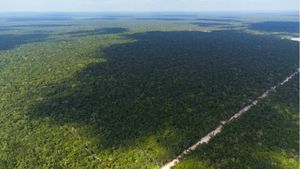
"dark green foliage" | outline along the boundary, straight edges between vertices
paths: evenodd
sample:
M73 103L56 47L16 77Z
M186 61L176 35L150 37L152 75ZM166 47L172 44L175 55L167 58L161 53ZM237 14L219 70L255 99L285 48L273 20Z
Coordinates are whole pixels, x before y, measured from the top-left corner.
M104 17L99 19L106 20L118 20L120 18L116 17Z
M0 27L0 32L3 31L8 31L13 29L7 27L1 26Z
M90 65L75 76L75 85L65 82L56 85L46 97L47 98L31 111L36 113L30 118L52 117L54 123L61 124L66 123L91 126L93 130L84 132L87 135L101 135L101 145L108 149L118 147L137 146L136 141L140 138L146 138L156 134L158 143L169 150L174 155L197 139L200 133L206 133L222 119L226 118L236 111L250 99L259 95L262 91L277 83L297 68L297 44L292 42L266 36L255 36L240 32L222 31L210 33L190 32L151 32L131 35L127 38L136 39L136 42L110 46L101 52L106 58L108 62ZM171 129L175 131L177 140L171 142L159 133ZM268 49L269 53L263 52ZM239 48L234 47L239 44ZM245 52L241 56L241 51Z
M66 17L62 16L49 16L37 17L33 16L35 17L16 17L6 18L5 21L10 22L29 22L36 21L34 22L45 21L68 21L73 19L70 17L64 16Z
M166 21L178 21L185 20L187 19L181 18L172 18L158 17L151 17L149 18L135 18L138 20L151 20Z
M198 16L196 14L182 13L181 14L179 13L177 14L159 14L154 16L165 17L189 17L194 18Z
M152 32L129 36L137 40L137 42L112 46L101 52L108 59L106 63L90 65L76 76L77 86L74 91L68 91L69 84L64 83L46 97L54 98L39 106L36 111L40 112L37 118L44 114L51 115L56 121L67 122L94 123L96 128L94 131L104 134L109 144L117 143L137 138L142 135L147 135L151 132L171 127L182 130L189 127L191 132L195 128L204 129L214 125L216 121L209 123L210 119L222 119L231 114L250 98L256 97L260 92L281 80L297 67L296 44L291 42L269 37L257 37L243 33L233 32L215 32L210 34L195 32ZM286 43L295 44L294 48L286 48L282 45L280 50L284 50L285 54L279 54L278 49L273 47L274 43ZM223 42L214 42L214 46L223 46L215 49L211 44L216 37L222 37ZM271 54L259 52L271 48ZM254 42L260 47L248 48ZM201 124L202 119L207 119L208 124ZM265 55L254 55L250 53L260 53ZM247 67L243 66L249 63L253 66ZM235 43L241 47L236 50ZM246 52L241 56L239 55L240 51ZM264 60L272 64L265 65ZM262 71L264 75L256 75ZM62 95L66 91L70 94ZM270 78L265 81L265 77Z
M194 23L190 23L198 26L207 27L216 26L220 26L229 25L231 24L225 23L211 23L213 22L206 23L196 22L192 22Z
M125 28L102 28L100 29L92 30L88 30L78 31L70 32L67 34L74 36L89 36L93 35L110 34L123 33L129 30Z
M299 78L297 77L284 86L280 87L276 93L271 95L268 99L262 101L255 107L237 121L227 125L221 133L208 144L202 146L195 152L188 156L177 166L174 168L187 168L192 169L205 168L238 169L258 168L267 169L299 169L299 163L299 101L298 97L299 91Z
M251 29L263 31L270 32L284 32L295 33L299 33L299 22L285 22L271 21L273 22L268 22L256 23L250 24L249 27Z
M42 34L35 33L31 34L23 34L19 35L9 34L0 35L0 51L3 50L8 50L14 48L19 45L29 43L45 41L46 40L48 36L47 34Z
M15 28L23 28L30 27L28 28L33 27L33 28L35 27L40 28L44 28L59 27L65 27L74 25L72 24L27 24L25 25L18 25L8 26L6 27Z
M227 23L234 22L242 22L240 20L234 19L217 19L209 18L211 19L205 18L199 18L196 20L206 21L210 21L225 22L229 22Z

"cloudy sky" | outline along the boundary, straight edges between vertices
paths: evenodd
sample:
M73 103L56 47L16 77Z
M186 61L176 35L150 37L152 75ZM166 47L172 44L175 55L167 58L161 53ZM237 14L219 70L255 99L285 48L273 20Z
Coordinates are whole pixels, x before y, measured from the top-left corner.
M293 10L298 10L299 3L298 0L0 0L0 11L4 12L7 11L88 11L92 12L96 11L98 12L105 11L200 11L268 11L278 10L282 11Z

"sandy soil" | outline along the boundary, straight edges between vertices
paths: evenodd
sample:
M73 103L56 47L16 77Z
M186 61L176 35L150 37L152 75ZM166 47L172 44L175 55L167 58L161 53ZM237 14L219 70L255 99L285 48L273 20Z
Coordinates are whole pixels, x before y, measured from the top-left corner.
M296 41L300 42L300 37L296 37L298 38L291 38L290 40Z

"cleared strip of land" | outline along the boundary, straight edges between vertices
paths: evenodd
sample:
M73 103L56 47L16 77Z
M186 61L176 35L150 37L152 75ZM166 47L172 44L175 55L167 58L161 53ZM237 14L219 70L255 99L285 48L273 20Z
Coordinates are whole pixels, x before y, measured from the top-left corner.
M195 150L198 146L202 144L207 143L219 133L222 131L224 125L238 118L245 113L251 108L257 104L259 100L264 98L268 96L270 92L274 91L277 87L285 85L286 83L299 73L300 69L297 70L297 71L293 73L280 83L272 87L266 91L260 96L256 99L252 101L249 105L246 106L236 113L230 118L227 120L219 122L222 123L216 128L205 136L199 139L199 141L187 148L180 154L174 159L168 163L164 165L161 169L169 169L179 163L181 158L186 155Z
M295 41L299 41L300 43L300 37L295 37L297 38L291 38L291 40Z

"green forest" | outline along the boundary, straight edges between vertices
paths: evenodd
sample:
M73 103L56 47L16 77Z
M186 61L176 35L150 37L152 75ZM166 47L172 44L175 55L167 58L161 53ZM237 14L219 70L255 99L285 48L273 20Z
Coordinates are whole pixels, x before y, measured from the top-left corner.
M294 36L293 31L275 35L270 32L261 32L250 26L252 22L262 23L269 16L263 16L255 21L251 18L239 18L229 19L188 15L180 16L94 16L83 18L72 16L59 16L38 17L22 17L0 18L0 168L7 169L19 168L34 169L42 168L67 169L105 168L136 169L157 169L216 127L222 120L227 119L271 87L281 82L299 67L299 43L285 38ZM226 125L224 131L208 144L200 147L175 167L179 168L260 168L298 168L299 151L298 146L298 101L296 97L299 93L297 80L293 80L263 101L238 121ZM289 16L284 16L284 20L290 20Z
M225 126L224 131L208 144L201 147L192 154L183 159L183 162L178 164L175 168L204 169L213 169L217 168L236 169L261 168L283 169L294 169L299 168L299 84L299 79L298 77L290 81L286 86L282 86L274 93L265 100L260 103L240 119L227 126Z

